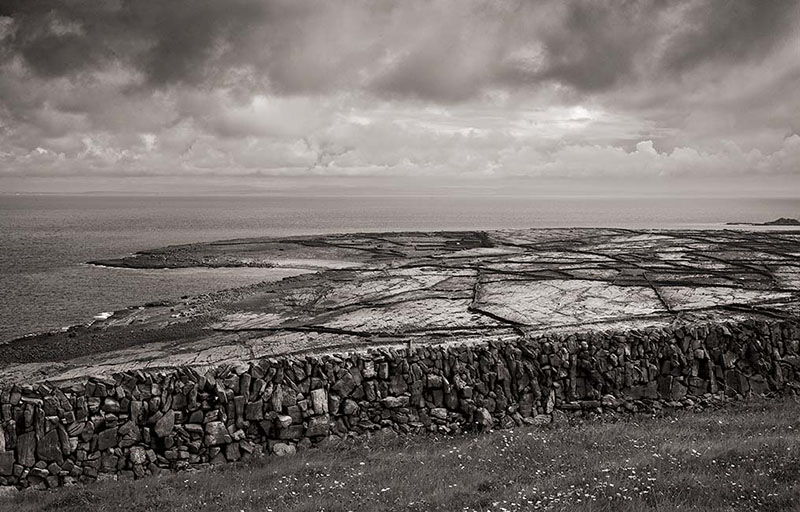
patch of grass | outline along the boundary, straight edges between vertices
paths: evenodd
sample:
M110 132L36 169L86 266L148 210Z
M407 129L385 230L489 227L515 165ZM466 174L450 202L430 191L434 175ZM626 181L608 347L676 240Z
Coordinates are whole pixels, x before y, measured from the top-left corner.
M372 440L356 445L340 444L309 450L290 458L265 458L203 471L128 482L102 482L90 486L43 492L27 491L0 499L0 510L23 512L46 510L68 511L262 511L435 510L492 511L559 510L581 511L698 510L706 511L757 510L761 511L800 510L800 402L788 399L742 402L714 411L586 423L557 428L526 428L455 437L420 437L412 439Z

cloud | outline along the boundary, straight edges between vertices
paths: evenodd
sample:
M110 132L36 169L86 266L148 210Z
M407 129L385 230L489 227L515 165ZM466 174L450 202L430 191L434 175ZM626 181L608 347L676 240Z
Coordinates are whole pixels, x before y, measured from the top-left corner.
M667 69L673 71L685 71L699 65L711 62L719 62L728 63L761 56L783 41L788 32L797 28L798 1L740 1L712 0L694 4L689 7L677 31L668 38L664 60Z
M773 153L766 155L757 150L746 152L732 143L715 152L707 152L688 147L677 147L669 151L658 152L650 140L638 142L633 151L628 152L618 147L587 145L567 146L537 161L529 162L520 168L533 175L565 176L576 177L607 176L634 177L654 177L681 176L731 178L739 176L757 174L798 174L797 164L800 160L800 136L794 135L783 141L781 148Z
M581 91L595 91L609 89L621 80L631 79L637 59L651 51L659 27L657 23L662 7L659 2L645 2L620 8L619 4L604 2L593 2L579 1L566 4L557 24L543 29L542 47L545 51L544 65L539 69L526 73L512 67L507 72L513 76L514 72L527 83L543 80L553 80L570 85Z
M797 89L800 1L643 0L627 1L554 0L497 2L486 0L387 1L241 0L120 0L115 2L7 0L0 6L0 175L7 175L376 175L585 176L675 176L797 173L797 141L800 95Z
M248 103L240 103L226 94L189 98L178 109L183 121L153 133L139 134L92 132L82 134L78 145L49 143L0 155L0 163L13 174L46 175L54 171L67 172L80 162L81 173L101 175L149 175L204 174L233 175L408 176L594 178L724 177L800 174L800 135L790 135L773 150L745 149L730 140L706 149L690 146L665 147L641 136L653 130L650 124L597 109L581 107L522 111L510 119L504 106L454 110L391 102L362 104L345 112L344 105L352 105L347 95L316 102L304 97L289 98L260 96Z

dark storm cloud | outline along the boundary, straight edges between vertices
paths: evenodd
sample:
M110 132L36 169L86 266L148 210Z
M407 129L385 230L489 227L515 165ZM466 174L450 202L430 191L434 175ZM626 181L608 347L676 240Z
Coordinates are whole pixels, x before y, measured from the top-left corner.
M55 2L29 2L22 0L10 0L0 4L0 16L10 17L14 22L14 35L6 39L2 54L8 58L19 53L31 68L38 73L45 76L62 76L71 74L100 65L108 56L102 46L98 45L98 40L103 38L98 34L75 33L75 27L70 25L77 20L92 19L90 26L102 26L103 15L102 6L94 11L86 5Z
M706 0L692 4L651 0L620 2L589 1L484 3L474 2L389 3L289 1L201 0L93 2L12 0L1 3L0 14L14 19L15 31L3 53L21 56L32 70L43 76L73 76L118 61L140 70L150 88L179 83L210 86L247 80L244 86L285 94L316 93L345 88L365 89L379 95L416 97L438 101L464 101L487 87L535 87L543 81L555 81L585 92L602 91L636 77L640 61L657 59L656 69L685 71L705 62L732 62L761 55L786 36L796 18L798 1ZM533 46L540 48L540 60L533 64L513 58L520 48Z
M664 61L666 69L676 71L684 71L707 62L734 62L763 55L784 39L788 32L798 28L796 24L800 2L796 0L750 0L746 1L710 0L694 5L682 20L676 34L669 38Z
M612 3L577 1L569 4L560 24L544 33L543 40L547 55L545 69L530 76L530 80L549 79L568 84L582 91L594 91L607 89L615 85L618 81L630 77L636 56L652 50L654 34L652 28L662 8L661 2L640 2Z
M216 52L225 42L235 42L238 35L264 16L265 10L262 5L249 1L183 0L154 3L133 0L127 4L118 17L123 26L139 27L140 31L137 35L150 43L150 47L135 57L151 84L158 86L179 82L197 83L206 79ZM230 57L230 48L217 57Z
M703 0L691 3L659 0L599 1L577 0L564 4L563 14L555 19L556 23L544 27L540 36L546 50L545 67L533 72L513 68L504 68L503 75L530 85L546 78L569 85L580 91L590 92L608 90L623 81L644 77L635 75L651 73L662 80L677 71L685 71L705 63L736 64L762 56L783 40L797 23L799 2L795 0L779 1L737 0Z
M92 2L76 1L41 1L11 0L0 5L0 16L10 16L15 22L14 36L10 38L7 55L18 52L35 72L47 76L69 76L101 67L112 61L133 65L145 74L149 83L158 86L183 81L195 83L204 80L216 46L222 42L235 40L235 34L258 23L265 11L265 5L244 0L200 0Z

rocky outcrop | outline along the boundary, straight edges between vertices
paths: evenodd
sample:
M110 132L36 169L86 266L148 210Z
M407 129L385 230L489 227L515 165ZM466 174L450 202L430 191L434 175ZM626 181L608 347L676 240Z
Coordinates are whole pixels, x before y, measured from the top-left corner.
M699 407L727 398L800 390L800 324L793 320L744 320L721 323L699 323L668 327L530 335L507 341L497 341L488 336L477 342L389 349L378 348L338 355L270 358L202 370L186 366L157 372L138 370L59 384L11 385L0 390L0 484L22 487L55 487L105 478L140 478L147 475L245 459L261 453L283 456L332 438L387 432L404 435L428 432L451 434L471 430L557 423L572 415L586 416L606 412L624 413L674 407Z
M800 318L800 232L787 230L763 232L725 231L589 229L538 229L473 232L348 234L280 239L236 240L167 248L126 258L118 264L147 265L155 258L165 266L307 265L341 260L358 267L339 267L278 281L118 311L109 317L61 332L27 337L3 345L0 354L0 384L68 380L99 373L108 375L145 368L210 367L233 361L255 362L264 358L393 346L477 342L487 339L521 342L546 331L643 329L690 323L738 321L745 319Z

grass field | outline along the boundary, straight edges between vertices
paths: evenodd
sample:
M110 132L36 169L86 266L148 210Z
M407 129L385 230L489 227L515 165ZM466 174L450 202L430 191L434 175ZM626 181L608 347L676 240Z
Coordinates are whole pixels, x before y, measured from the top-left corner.
M103 482L88 486L42 492L23 492L0 498L0 510L20 512L39 511L243 511L452 510L481 511L558 510L594 511L683 510L725 511L734 510L800 510L800 403L789 399L737 402L716 411L576 424L558 428L524 428L455 437L422 437L409 440L374 440L354 446L335 445L309 450L289 458L266 458L200 472L179 474L130 482Z

